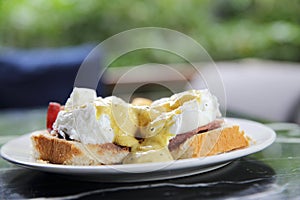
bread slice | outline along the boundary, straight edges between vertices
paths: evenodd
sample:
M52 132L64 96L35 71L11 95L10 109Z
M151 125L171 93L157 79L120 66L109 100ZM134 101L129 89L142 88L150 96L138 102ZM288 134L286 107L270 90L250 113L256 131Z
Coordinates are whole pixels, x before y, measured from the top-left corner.
M112 143L100 144L90 144L84 145L79 142L62 139L55 137L49 134L47 130L39 131L33 133L31 137L33 148L33 154L35 159L55 164L74 165L87 165L118 164L122 163L123 159L129 154L129 149L125 147L123 148Z
M239 126L233 126L229 127L225 127L216 129L195 135L187 140L183 143L178 146L178 147L171 151L171 155L172 155L174 159L196 158L201 157L214 155L230 151L237 149L248 147L250 144L250 140L244 133L244 131L240 131Z
M124 159L129 153L129 148L119 146L112 143L100 144L89 144L85 145L79 142L62 139L55 137L48 133L45 129L44 131L38 131L32 134L31 138L34 151L34 157L38 160L45 161L56 164L73 165L96 165L121 164ZM240 131L238 126L234 126L230 127L220 128L195 135L190 138L171 151L171 155L176 159L195 158L214 155L226 152L233 150L247 147L250 143L250 139L245 135L243 131Z

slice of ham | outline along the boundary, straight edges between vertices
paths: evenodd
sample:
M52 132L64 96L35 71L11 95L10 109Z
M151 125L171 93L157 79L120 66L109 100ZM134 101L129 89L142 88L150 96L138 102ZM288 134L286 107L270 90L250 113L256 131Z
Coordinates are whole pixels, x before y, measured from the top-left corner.
M169 143L168 147L170 151L174 150L176 148L181 144L187 140L188 139L197 134L198 134L215 129L220 128L222 124L225 121L222 119L217 119L213 121L212 122L198 128L188 132L176 135L176 136L169 141Z

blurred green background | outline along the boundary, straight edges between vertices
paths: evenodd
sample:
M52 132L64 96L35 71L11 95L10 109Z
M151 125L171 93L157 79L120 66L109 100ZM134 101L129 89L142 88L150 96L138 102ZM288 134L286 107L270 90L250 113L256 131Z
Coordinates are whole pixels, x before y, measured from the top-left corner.
M147 1L121 0L107 1L89 0L85 1L79 0L53 0L49 1L31 0L0 0L0 47L12 47L25 48L70 46L85 43L93 43L97 44L109 37L122 31L138 27L153 26L169 28L179 31L190 36L200 43L208 52L214 60L226 60L253 57L277 60L300 61L300 0L283 1L275 0L220 0L216 1L200 0L189 0L185 1L175 0L159 0ZM141 52L121 59L118 65L128 65L135 64L144 60L153 61L160 61L157 52ZM177 62L175 56L171 56L170 60Z

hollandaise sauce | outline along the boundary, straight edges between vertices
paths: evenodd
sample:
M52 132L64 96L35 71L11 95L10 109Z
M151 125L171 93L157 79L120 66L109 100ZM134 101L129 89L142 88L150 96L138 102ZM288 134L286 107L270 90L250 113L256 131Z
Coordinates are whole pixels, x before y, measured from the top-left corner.
M132 147L138 145L139 141L134 137L137 129L137 124L133 121L136 119L132 117L132 113L128 112L128 106L120 104L121 103L112 103L111 101L109 106L96 105L96 116L99 120L100 115L101 115L105 114L109 116L111 129L112 128L114 131L114 140L113 142L121 146Z
M131 148L130 153L123 163L136 163L166 161L173 159L168 149L169 140L178 134L193 130L214 120L217 116L221 116L216 97L212 96L208 90L192 90L179 93L167 98L162 98L152 102L151 100L141 98L137 99L130 104L115 96L105 97L96 97L96 93L93 89L79 88L75 88L66 103L65 109L60 111L53 127L57 132L68 135L70 139L86 144L99 144L112 143Z
M168 144L170 139L173 135L169 130L170 126L175 122L172 119L173 115L177 113L175 112L172 114L166 115L162 117L157 118L154 120L151 119L151 109L147 108L148 109L142 109L142 107L135 107L135 111L139 119L139 136L142 136L139 143L131 147L131 153L124 159L123 163L126 164L135 163L158 162L169 161L174 160L170 153L168 148Z

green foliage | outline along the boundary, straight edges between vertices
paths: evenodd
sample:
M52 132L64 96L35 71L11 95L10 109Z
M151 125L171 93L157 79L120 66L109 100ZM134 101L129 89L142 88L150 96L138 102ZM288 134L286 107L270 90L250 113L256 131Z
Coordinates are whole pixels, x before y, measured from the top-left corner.
M33 0L0 0L0 46L10 46L26 48L43 47L53 47L78 44L90 42L99 43L109 37L122 31L138 27L152 26L163 27L173 29L189 35L201 44L215 60L234 59L248 57L256 57L280 60L300 61L300 14L300 0L281 1L271 0L222 0L216 1L200 0L158 0L146 1L124 0L103 1L93 0L53 0L49 1ZM145 51L134 56L123 57L118 64L125 65L138 63L150 60L151 62L158 61L157 55Z

